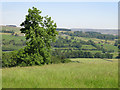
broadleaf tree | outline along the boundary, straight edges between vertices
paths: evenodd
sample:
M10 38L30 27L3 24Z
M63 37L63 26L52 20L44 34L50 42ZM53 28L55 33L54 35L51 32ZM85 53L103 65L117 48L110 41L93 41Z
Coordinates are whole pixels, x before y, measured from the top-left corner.
M51 43L55 41L56 35L58 34L56 30L56 26L57 27L53 20L52 21L50 16L49 18L48 15L44 17L40 15L41 13L41 11L34 7L31 7L33 8L28 10L28 16L27 14L24 22L22 22L21 26L24 27L20 29L21 33L24 33L27 41L26 46L24 49L25 50L21 50L22 54L19 56L22 56L18 58L21 60L19 60L22 64L23 66L24 64L31 65L36 65L47 64L51 63L51 53L50 55L51 49Z

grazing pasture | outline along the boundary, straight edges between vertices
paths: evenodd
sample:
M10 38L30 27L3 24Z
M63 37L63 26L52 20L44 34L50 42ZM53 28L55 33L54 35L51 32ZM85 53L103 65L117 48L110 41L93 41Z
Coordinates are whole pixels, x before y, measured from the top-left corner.
M2 87L2 69L0 68L0 90L1 90ZM1 65L1 62L0 62L0 65ZM1 66L0 67L1 67Z
M6 26L2 26L2 30L5 31L3 30L8 31L20 32L20 27L12 27ZM0 27L1 27L1 26L0 25Z
M2 82L3 88L117 88L118 86L118 60L116 59L98 59L82 58L78 58L74 59L70 59L74 62L62 64L55 64L39 66L25 67L4 68L3 67L2 74ZM75 62L78 61L80 62Z
M0 80L0 89L1 87L1 82L3 88L117 88L118 86L118 60L116 59L112 59L84 58L72 58L71 60L72 62L71 63L55 64L39 66L24 67L4 68L2 69L4 70L0 70ZM76 37L78 36L73 37L68 35L58 35L58 40L60 36L62 38L65 38L60 40L62 41L68 40L66 44L65 41L63 44L63 46L58 47L54 47L54 49L60 49L62 53L66 52L66 54L68 49L69 51L67 52L73 51L77 51L90 52L93 54L97 53L98 52L102 53L102 51L101 49L99 50L95 47L92 45L84 44L80 44L82 45L81 48L75 47L75 43L78 47L77 42L79 43L81 39L82 40L86 42L89 40L91 40L95 42L95 44L101 47L103 47L108 51L112 51L111 54L113 54L113 58L116 58L118 55L118 50L117 46L114 46L115 40L107 40L94 38L80 37ZM15 36L8 33L0 33L2 37L3 38L0 38L2 41L2 50L5 51L18 50L26 45L25 37L21 36ZM13 27L15 29L11 29L12 27L3 27L3 29L7 30L11 30L18 33L20 28L17 28ZM2 51L0 51L0 58L2 55ZM74 47L68 45L72 45L73 43ZM71 42L68 41L71 40ZM73 42L76 41L76 43ZM61 32L60 30L59 33Z

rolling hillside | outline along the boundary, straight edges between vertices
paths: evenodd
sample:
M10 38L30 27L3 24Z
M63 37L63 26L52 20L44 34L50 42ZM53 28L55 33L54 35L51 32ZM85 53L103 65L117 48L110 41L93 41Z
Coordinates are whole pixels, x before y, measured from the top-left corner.
M118 30L116 29L86 29L82 28L84 29L80 28L73 28L70 30L75 31L81 31L86 32L90 31L95 32L99 32L103 34L107 34L118 35Z
M99 32L103 34L109 34L118 35L118 30L116 29L86 29L82 28L84 29L80 28L73 28L69 29L65 28L58 28L55 30L60 31L81 31L86 32L90 31L95 32ZM14 31L15 32L20 33L20 27L15 27L5 26L0 26L1 27L2 27L2 30L10 31Z
M63 32L60 28L59 34L56 41L53 45L53 49L61 51L63 53L71 52L71 50L74 51L78 52L81 51L85 52L89 52L93 54L97 53L97 52L101 53L105 50L99 49L103 47L103 48L108 51L106 52L112 53L114 58L116 57L118 53L118 49L117 46L114 46L115 42L115 40L116 40L118 39L112 40L111 41L111 37L113 37L114 36L110 36L110 40L109 40L94 38L85 37L81 36L71 36L73 35L74 35L74 32L73 31L69 31L70 29L67 31L65 31ZM18 36L13 35L10 33L1 33L2 35L2 43L3 45L2 50L5 51L9 51L18 50L26 45L26 41L24 36L19 36L20 32L20 28L16 27L11 27L5 26L1 29L6 30L8 30L13 31L18 33ZM95 45L90 45L92 44L88 43L91 39ZM98 34L95 35L103 35L98 33ZM71 32L73 34L71 35ZM67 30L66 28L65 30ZM67 34L65 33L67 32ZM70 36L69 34L70 33Z
M83 58L83 59L78 58L76 59L70 59L73 61L79 61L79 63L75 62L64 64L55 64L40 66L24 67L6 68L2 70L2 82L3 88L118 88L118 65L117 60L113 60L95 59L87 59Z

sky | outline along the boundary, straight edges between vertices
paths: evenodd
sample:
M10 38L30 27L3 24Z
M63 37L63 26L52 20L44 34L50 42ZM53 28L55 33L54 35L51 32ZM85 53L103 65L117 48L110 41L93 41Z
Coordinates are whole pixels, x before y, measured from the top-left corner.
M2 17L2 22L0 22L1 25L15 25L20 26L20 25L25 19L25 15L27 15L28 9L33 7L33 6L37 8L42 11L42 13L41 15L45 16L47 15L51 17L56 23L58 28L84 28L101 29L117 29L118 27L118 3L116 2L2 2L2 9L1 13Z

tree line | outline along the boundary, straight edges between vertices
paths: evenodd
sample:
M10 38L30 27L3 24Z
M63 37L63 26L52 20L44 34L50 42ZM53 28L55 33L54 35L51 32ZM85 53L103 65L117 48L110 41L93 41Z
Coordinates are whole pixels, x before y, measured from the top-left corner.
M68 47L68 48L77 48L78 50L82 50L82 45L92 45L93 47L95 47L95 48L93 48L93 50L99 50L102 51L102 53L109 52L109 53L114 52L113 50L107 50L107 49L105 49L105 48L96 44L96 43L93 41L92 40L84 41L83 40L75 40L72 36L71 39L68 39L68 37L66 37L65 39L63 37L59 36L58 39L56 40L56 42L52 43L52 46L56 48L67 48ZM95 49L95 48L97 48ZM92 49L91 50L92 50Z
M61 32L61 34L65 34L71 36L83 37L92 38L96 38L100 39L111 40L118 39L118 36L111 35L107 34L102 34L98 32L86 32L78 31L74 31L74 33L68 32Z
M107 53L103 53L97 52L94 54L90 52L78 51L67 50L64 52L63 52L59 49L55 49L52 53L52 55L60 58L105 58L112 59L113 58L113 54Z

